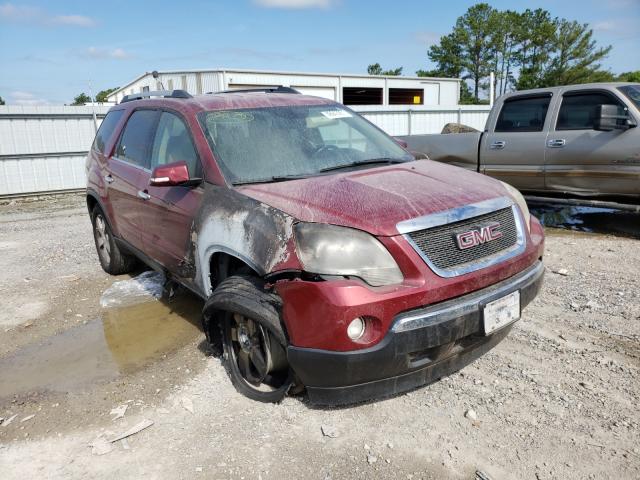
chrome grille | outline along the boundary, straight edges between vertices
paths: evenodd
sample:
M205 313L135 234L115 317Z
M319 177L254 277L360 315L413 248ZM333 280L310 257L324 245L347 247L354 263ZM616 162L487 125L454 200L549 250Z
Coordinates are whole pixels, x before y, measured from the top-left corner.
M484 258L493 256L516 245L518 241L518 230L512 207L508 207L496 211L456 222L412 232L407 234L420 254L438 269L446 270L482 260ZM495 222L500 224L499 231L503 234L500 238L462 250L458 247L455 235L482 227Z

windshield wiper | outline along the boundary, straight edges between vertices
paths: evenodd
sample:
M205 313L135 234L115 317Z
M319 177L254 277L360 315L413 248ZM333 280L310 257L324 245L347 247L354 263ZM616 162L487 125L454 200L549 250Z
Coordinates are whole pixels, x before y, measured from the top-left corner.
M320 169L320 172L325 172L337 170L365 165L374 164L388 164L403 163L407 161L402 159L382 157L383 158L378 158L356 161L350 163L328 167Z
M232 183L232 185L236 186L248 184L271 183L279 182L298 179L302 179L307 178L314 174L294 174L292 175L273 176L268 178L256 179L240 180Z

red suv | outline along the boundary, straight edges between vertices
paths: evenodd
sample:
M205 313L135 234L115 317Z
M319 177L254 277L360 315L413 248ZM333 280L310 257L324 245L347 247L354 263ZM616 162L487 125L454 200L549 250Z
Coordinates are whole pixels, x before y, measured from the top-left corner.
M281 87L256 91L234 91L192 97L184 91L156 92L127 97L105 116L87 160L87 202L101 266L111 275L130 272L136 258L204 298L203 325L207 338L218 351L235 388L252 399L279 402L288 391L306 389L312 404L346 404L398 393L424 385L465 366L501 341L539 290L543 275L543 231L517 190L504 183L459 168L414 158L399 143L343 105Z

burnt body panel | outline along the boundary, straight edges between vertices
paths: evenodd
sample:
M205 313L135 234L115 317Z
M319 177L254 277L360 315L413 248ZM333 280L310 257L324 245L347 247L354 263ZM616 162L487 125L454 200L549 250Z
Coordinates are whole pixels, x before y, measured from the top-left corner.
M241 260L261 276L285 269L300 268L293 251L293 227L294 219L281 211L246 196L233 189L204 182L200 206L194 219L190 237L189 255L196 270L193 281L204 298L208 297L212 291L212 284L210 263L213 254L221 252L228 254Z

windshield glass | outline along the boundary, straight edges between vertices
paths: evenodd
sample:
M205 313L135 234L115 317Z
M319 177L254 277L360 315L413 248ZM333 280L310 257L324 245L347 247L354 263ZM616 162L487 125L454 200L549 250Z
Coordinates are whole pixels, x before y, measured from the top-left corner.
M199 117L209 142L221 168L229 181L236 184L300 177L312 176L362 162L370 166L376 166L376 160L380 163L407 161L414 159L390 138L362 118L338 105L324 105L273 107L203 112Z
M640 109L640 84L638 85L630 85L618 87L621 92L626 96L634 103L636 107Z

